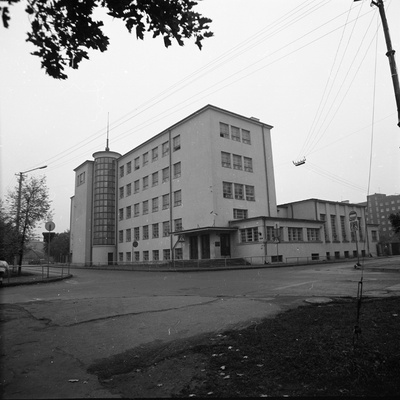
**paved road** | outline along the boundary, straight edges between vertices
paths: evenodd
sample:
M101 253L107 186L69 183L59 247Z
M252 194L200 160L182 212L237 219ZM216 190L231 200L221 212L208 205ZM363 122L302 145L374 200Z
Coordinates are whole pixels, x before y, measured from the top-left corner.
M343 296L356 297L358 283L363 275L364 296L400 295L400 273L355 270L352 263L332 265L225 271L176 273L168 272L137 272L71 269L73 278L53 283L3 288L1 292L2 304L2 353L1 374L2 398L113 397L99 383L96 377L87 373L87 367L96 360L111 357L144 344L164 342L190 337L203 333L219 331L234 326L242 326L265 317L272 316L288 308L304 304L304 300Z

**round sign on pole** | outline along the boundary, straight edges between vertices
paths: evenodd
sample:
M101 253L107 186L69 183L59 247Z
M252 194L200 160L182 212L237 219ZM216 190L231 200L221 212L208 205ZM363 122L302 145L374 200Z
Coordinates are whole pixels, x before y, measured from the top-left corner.
M45 226L46 230L51 231L53 231L55 228L55 223L51 221L50 221L46 223Z
M349 219L350 221L354 221L357 220L357 215L356 211L351 211L349 214Z
M135 249L138 245L138 242L135 240L132 244L132 245Z

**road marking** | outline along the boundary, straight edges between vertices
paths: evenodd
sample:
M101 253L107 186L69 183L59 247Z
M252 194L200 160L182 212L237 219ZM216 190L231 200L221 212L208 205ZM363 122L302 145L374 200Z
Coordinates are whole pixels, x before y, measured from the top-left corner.
M274 290L280 290L289 288L294 287L295 287L308 284L313 283L318 281L310 281L308 282L304 282L296 284L294 284L286 286L280 287L273 289Z

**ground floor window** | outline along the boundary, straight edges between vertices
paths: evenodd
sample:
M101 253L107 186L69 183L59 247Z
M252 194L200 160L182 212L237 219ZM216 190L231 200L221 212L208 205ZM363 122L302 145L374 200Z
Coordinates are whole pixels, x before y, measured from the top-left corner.
M119 257L119 262L123 262L123 252L119 252L118 257L119 255L118 259Z
M140 255L139 251L135 251L134 254L135 261L139 261L140 259Z
M149 251L145 250L147 251L143 251L143 261L149 261Z
M251 228L241 229L240 232L241 243L253 242L257 242L259 239L258 229L256 226L255 228Z
M159 250L153 250L153 259L154 261L158 261L159 259Z
M303 229L301 228L297 228L289 227L288 230L288 240L291 241L303 241Z
M307 240L310 241L319 241L320 239L320 238L319 234L320 230L315 228L307 228Z
M179 260L183 259L183 252L182 248L176 248L175 251L175 259Z
M163 252L163 259L166 260L170 260L170 249L164 249Z
M126 252L126 261L129 262L131 261L131 252Z

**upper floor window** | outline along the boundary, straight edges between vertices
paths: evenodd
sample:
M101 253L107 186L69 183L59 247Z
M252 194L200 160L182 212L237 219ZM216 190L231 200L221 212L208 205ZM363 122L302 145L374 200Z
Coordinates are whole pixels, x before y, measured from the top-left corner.
M221 162L222 166L227 168L231 168L231 154L226 152L221 152Z
M248 201L255 201L255 193L254 186L249 185L245 185L245 189L246 199Z
M163 157L169 154L169 142L166 142L162 144L162 157Z
M126 187L127 191L126 189L126 194L127 196L131 196L132 190L132 186L130 182L129 185L128 183Z
M152 149L152 162L156 161L158 158L158 147L156 147Z
M224 123L220 122L220 137L227 138L229 139L229 125Z
M223 182L223 197L226 198L233 198L232 189L232 183L228 182Z
M132 171L132 164L133 163L129 162L127 164L127 174L130 174Z
M233 218L236 219L244 219L248 218L248 210L246 209L233 209Z
M169 207L169 198L170 198L169 194L166 194L162 196L162 208L164 209L168 209Z
M169 167L167 167L162 170L162 182L164 183L168 181L169 179Z
M288 230L288 240L291 241L302 241L303 239L303 229L301 228L297 228L289 227Z
M242 130L242 142L246 144L251 144L250 131L243 129Z
M152 174L152 186L157 186L158 184L158 171Z
M181 175L181 162L177 162L179 163L175 163L173 167L174 178L179 178Z
M138 193L140 189L140 184L139 180L136 180L134 183L134 193Z
M174 192L174 204L175 208L176 206L180 206L182 203L182 195L181 190L179 190Z
M85 181L85 172L83 172L77 176L77 186L78 186L82 185Z
M124 166L120 166L120 170L119 168L120 172L120 177L123 177L124 175Z
M244 170L248 172L253 172L253 165L252 158L246 157L244 157Z
M149 178L150 177L147 176L143 177L143 190L146 190L148 188L149 184Z
M244 195L243 184L239 184L235 183L234 185L235 199L244 200Z
M124 196L124 187L120 187L119 190L119 197L121 200Z
M235 169L242 170L242 157L239 155L233 154L233 168Z
M238 127L232 126L231 127L231 136L232 140L239 141L239 142L241 141L240 136L240 129Z
M143 166L147 165L149 160L148 161L148 157L149 155L147 151L146 153L144 153L142 157L143 157L142 160Z
M179 219L175 219L174 222L174 230L177 231L181 231L183 229L182 226L182 220L180 217Z
M139 169L140 167L140 158L138 157L136 158L135 158L134 162L134 166L135 170Z
M173 151L177 151L178 150L181 148L180 135L178 135L173 138Z

